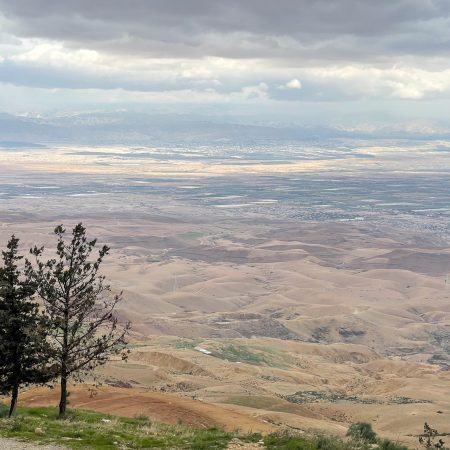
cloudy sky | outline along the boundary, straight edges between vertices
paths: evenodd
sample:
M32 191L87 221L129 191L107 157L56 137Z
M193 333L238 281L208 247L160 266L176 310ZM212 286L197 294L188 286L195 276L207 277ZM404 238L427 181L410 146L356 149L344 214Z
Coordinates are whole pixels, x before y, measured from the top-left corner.
M199 111L240 109L262 114L268 111L336 116L392 117L396 120L438 118L450 109L450 0L98 0L0 0L0 110L15 113L30 111L111 108L122 106L196 107Z

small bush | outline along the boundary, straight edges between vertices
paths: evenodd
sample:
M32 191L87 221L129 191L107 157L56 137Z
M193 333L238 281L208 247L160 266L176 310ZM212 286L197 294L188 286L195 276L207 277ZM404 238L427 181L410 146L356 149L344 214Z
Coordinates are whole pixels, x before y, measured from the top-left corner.
M287 433L274 433L264 438L264 443L267 449L272 450L317 450L315 443L301 436L294 436Z
M439 436L441 435L437 430L432 428L426 421L424 424L424 433L419 436L419 441L420 445L426 449L445 449L445 443Z
M263 440L263 436L259 433L252 433L245 435L240 438L241 441L247 443L255 443L259 442Z
M378 441L378 446L379 450L407 450L409 449L405 446L401 444L396 443L387 439L383 439Z
M340 438L332 436L318 436L317 439L317 449L320 450L341 450L346 449L348 448Z
M371 424L363 422L352 423L347 432L347 436L351 437L353 439L358 440L362 440L371 443L375 443L377 438L376 434L373 430Z
M9 420L9 428L11 432L20 432L23 430L24 426L24 421L22 417L14 417Z
M140 426L143 426L150 427L152 423L148 416L141 414L140 415L136 415L133 419L134 423Z
M1 403L0 404L0 418L3 418L8 417L9 411L9 409L5 404Z

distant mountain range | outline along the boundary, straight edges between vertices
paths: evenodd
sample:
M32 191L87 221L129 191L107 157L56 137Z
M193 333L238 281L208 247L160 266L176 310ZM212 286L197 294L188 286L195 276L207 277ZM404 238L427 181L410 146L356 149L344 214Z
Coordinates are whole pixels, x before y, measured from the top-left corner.
M362 125L358 127L282 125L261 125L232 123L184 115L168 114L149 114L122 111L116 112L70 114L43 118L0 114L0 147L10 148L54 144L109 145L152 145L156 146L189 145L207 145L211 146L232 145L269 145L294 143L298 142L321 143L332 140L355 139L409 139L413 140L434 139L450 139L450 129L431 124L397 124L390 126Z

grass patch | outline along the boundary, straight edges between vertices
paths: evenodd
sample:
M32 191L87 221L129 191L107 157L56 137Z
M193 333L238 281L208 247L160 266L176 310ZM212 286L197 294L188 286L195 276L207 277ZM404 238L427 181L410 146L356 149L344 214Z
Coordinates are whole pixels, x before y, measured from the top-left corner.
M193 339L187 340L189 339L179 339L175 341L172 344L173 347L179 349L194 349L201 344L202 340Z
M302 435L289 433L289 432L272 433L265 437L264 442L265 448L269 450L371 450L375 449L382 450L408 450L406 446L394 442L386 439L379 440L376 436L373 441L366 440L362 438L350 439L343 439L335 436L302 434Z
M128 418L111 416L95 412L79 411L70 410L66 420L57 420L57 410L53 408L27 408L21 407L18 411L18 417L10 420L4 418L0 419L0 436L16 438L48 444L60 444L72 449L100 450L157 448L162 449L224 449L232 438L232 434L216 428L204 429L195 429L180 425L173 426L150 422L147 417Z
M368 398L362 398L357 396L341 394L319 391L299 391L294 394L283 396L284 399L292 403L301 404L320 402L324 402L335 403L341 401L345 401L354 403L369 404L377 404L382 402L377 400Z
M228 398L226 402L227 403L241 406L267 410L273 410L274 404L275 403L274 398L261 396L241 395L243 396L233 396Z
M450 330L446 328L439 327L439 328L429 332L431 339L431 343L443 350L446 354L450 354Z
M227 360L231 362L242 362L259 365L267 362L263 355L251 351L246 347L242 345L236 345L231 344L220 347L222 348L214 351L214 356Z
M252 348L257 351L261 352L264 356L265 361L269 366L278 368L283 369L287 369L292 366L295 362L291 355L283 352L277 349L264 345L253 345Z
M127 348L128 347L130 349L135 349L148 347L148 344L146 343L137 343L135 344L128 344Z
M434 354L429 358L428 362L432 364L436 364L441 366L448 367L450 366L450 330L447 328L440 327L434 330L430 331L429 330L430 342L434 348Z
M312 439L305 436L294 436L288 433L280 433L276 434L272 434L264 439L264 443L267 449L286 450L316 450L324 448L331 450L339 450L348 449L340 439L336 438L331 442L331 446L324 447L320 446L318 438Z
M428 400L410 398L401 396L397 397L393 397L385 401L381 401L381 400L353 395L349 395L334 393L319 391L299 391L293 394L281 397L283 398L291 403L301 404L322 402L333 403L342 401L361 404L416 404L433 403Z
M433 403L432 401L423 399L415 399L407 397L401 396L396 396L398 397L393 397L389 399L386 403L391 404L418 404Z
M279 412L298 414L300 408L298 405L284 401L280 399L271 397L261 396L241 395L243 396L232 396L226 399L224 403L232 404L247 407L255 408L255 409Z
M9 407L2 403L0 403L0 418L4 418L8 416L9 412Z
M362 436L343 438L304 433L277 432L264 436L258 433L242 434L238 432L227 432L218 428L200 429L189 428L183 425L168 425L152 422L145 416L131 418L111 416L101 413L77 410L70 410L66 420L57 420L57 412L56 408L40 407L30 408L21 406L15 419L0 418L0 436L47 444L58 444L70 449L76 450L151 449L185 449L204 450L225 449L233 438L242 443L262 442L267 450L372 450L374 441L383 450L407 450L406 447L388 440L382 440L375 436L369 441ZM0 404L0 411L4 411L6 407Z
M139 369L137 370L144 369L148 369L148 366L146 365L135 363L131 363L127 362L125 363L116 363L115 362L114 367L128 369Z

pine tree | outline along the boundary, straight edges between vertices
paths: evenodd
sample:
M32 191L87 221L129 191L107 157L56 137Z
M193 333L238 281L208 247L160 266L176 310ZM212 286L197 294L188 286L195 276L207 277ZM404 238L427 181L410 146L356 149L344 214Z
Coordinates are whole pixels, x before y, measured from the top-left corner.
M30 384L42 384L50 380L52 376L51 369L48 365L49 357L49 348L46 341L45 328L45 319L39 310L39 306L33 299L35 288L29 279L25 278L18 264L23 257L18 255L19 239L12 236L7 245L7 250L2 252L3 266L0 270L0 394L11 394L10 416L15 416L20 386Z
M72 237L69 241L65 236L66 231L61 224L53 230L58 239L55 258L45 262L41 260L43 248L35 248L30 251L36 258L36 267L27 262L27 274L36 281L38 293L42 300L50 322L51 340L60 379L61 390L59 408L59 417L64 418L66 414L68 395L68 382L70 378L80 381L96 367L106 363L113 354L120 354L126 356L126 337L130 327L129 323L120 325L115 314L115 307L121 299L121 294L112 296L110 286L105 283L105 277L98 273L104 257L109 254L109 247L103 246L96 257L92 257L97 240L87 240L85 227L80 223L72 230Z

